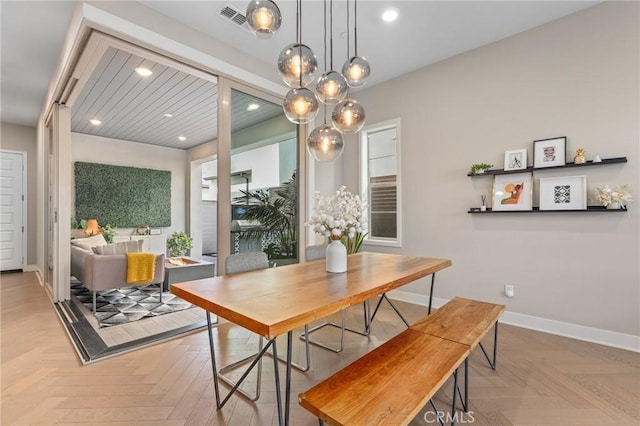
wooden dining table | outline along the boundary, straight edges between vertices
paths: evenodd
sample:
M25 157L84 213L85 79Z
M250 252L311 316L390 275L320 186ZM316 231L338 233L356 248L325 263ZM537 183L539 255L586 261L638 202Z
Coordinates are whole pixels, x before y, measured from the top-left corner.
M435 273L452 265L451 260L445 259L365 252L348 255L347 272L338 274L326 272L324 260L301 263L249 272L173 284L170 290L177 296L205 310L207 314L217 407L221 408L240 384L236 385L221 403L219 396L210 314L214 314L266 338L268 342L261 354L271 347L273 352L277 404L280 425L289 425L291 378L292 342L293 330L323 318L414 281ZM278 370L276 337L287 334L286 375L283 411ZM238 382L243 380L255 364L256 360ZM433 277L430 292L433 293Z

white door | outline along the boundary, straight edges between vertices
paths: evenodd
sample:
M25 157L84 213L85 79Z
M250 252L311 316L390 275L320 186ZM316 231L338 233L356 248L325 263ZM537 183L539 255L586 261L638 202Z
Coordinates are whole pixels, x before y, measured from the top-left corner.
M24 238L24 203L25 193L24 186L25 182L24 173L25 153L1 151L0 156L0 271L23 269L25 243Z

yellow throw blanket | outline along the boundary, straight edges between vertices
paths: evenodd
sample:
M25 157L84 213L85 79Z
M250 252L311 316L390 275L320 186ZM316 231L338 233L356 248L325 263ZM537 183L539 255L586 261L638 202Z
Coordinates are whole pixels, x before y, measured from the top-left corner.
M127 260L127 284L139 284L148 283L153 279L155 271L156 256L154 253L136 252L126 252Z

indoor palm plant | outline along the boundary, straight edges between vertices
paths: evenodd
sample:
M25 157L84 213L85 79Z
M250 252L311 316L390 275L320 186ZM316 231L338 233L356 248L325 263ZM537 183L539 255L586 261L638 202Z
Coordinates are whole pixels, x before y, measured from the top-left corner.
M254 191L241 191L247 199L248 205L242 219L256 221L262 225L264 229L254 229L244 232L243 237L250 238L254 237L261 238L265 232L276 236L280 244L271 243L266 251L270 259L277 258L295 258L297 254L297 222L296 218L297 214L296 204L297 200L297 182L295 171L291 178L285 182L277 189L271 192L262 189Z

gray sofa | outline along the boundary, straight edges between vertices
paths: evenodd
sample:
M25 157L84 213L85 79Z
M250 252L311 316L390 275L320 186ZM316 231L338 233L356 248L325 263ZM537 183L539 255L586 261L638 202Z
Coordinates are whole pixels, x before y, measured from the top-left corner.
M71 245L71 275L75 277L83 283L86 288L93 292L93 309L95 313L96 292L106 290L124 287L132 284L127 284L127 259L126 254L107 255L103 254L95 254L90 250L77 246ZM162 283L164 280L165 262L165 258L164 254L157 254L156 259L154 277L150 283Z

